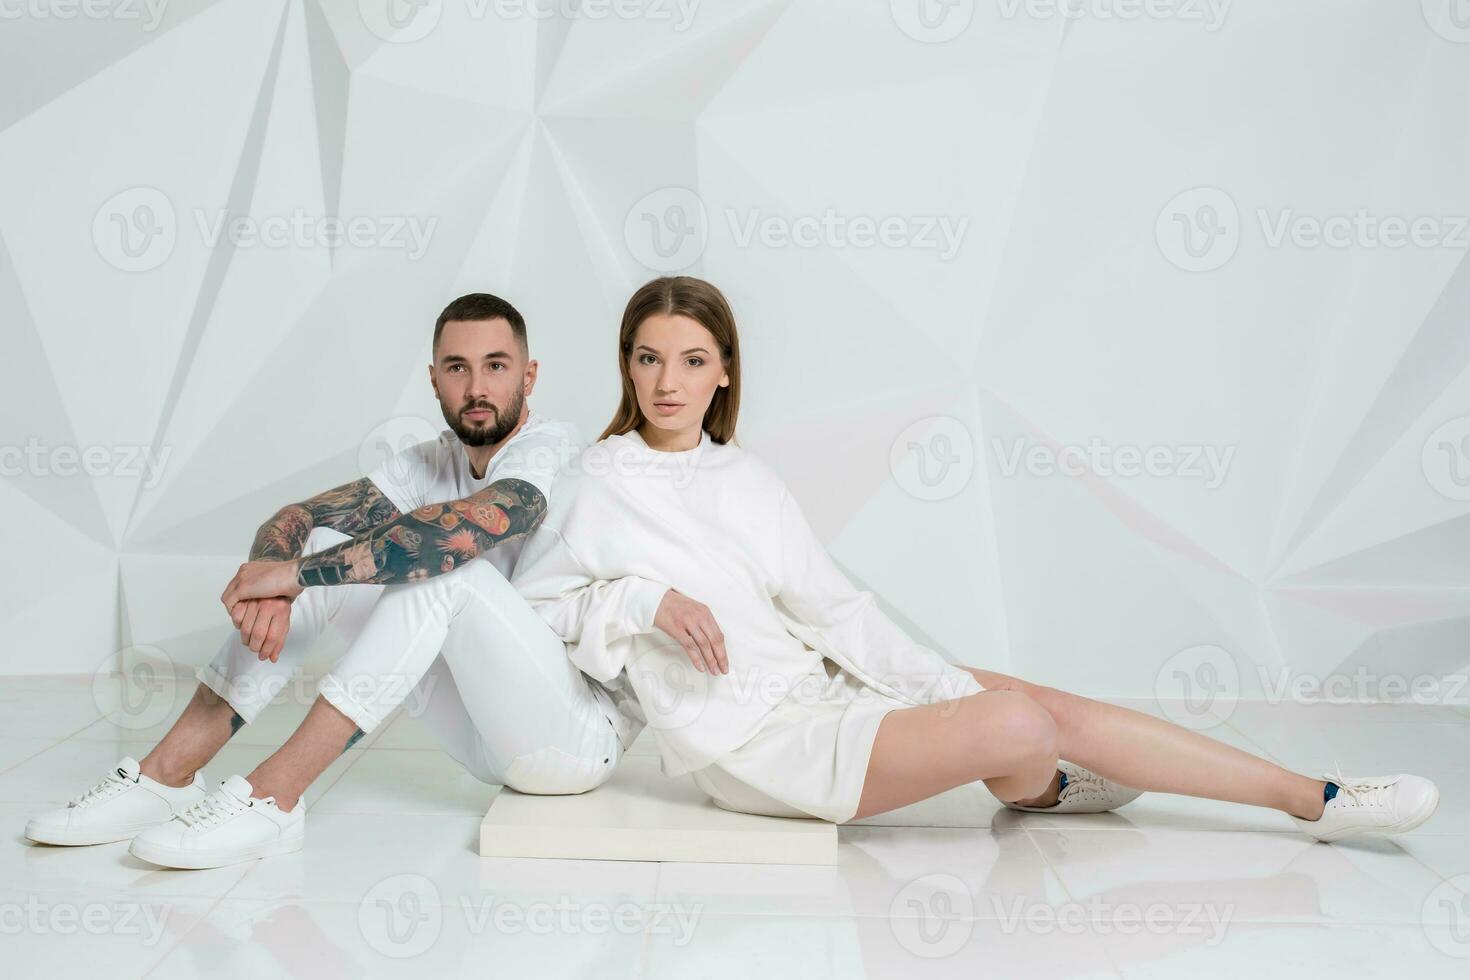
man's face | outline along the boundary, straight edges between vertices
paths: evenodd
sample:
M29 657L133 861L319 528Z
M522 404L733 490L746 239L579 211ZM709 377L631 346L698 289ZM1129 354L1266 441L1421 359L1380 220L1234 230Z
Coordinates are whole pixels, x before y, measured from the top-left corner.
M447 321L441 332L429 374L446 422L466 446L479 446L502 442L519 423L526 399L534 385L537 363L529 360L504 317L490 320Z

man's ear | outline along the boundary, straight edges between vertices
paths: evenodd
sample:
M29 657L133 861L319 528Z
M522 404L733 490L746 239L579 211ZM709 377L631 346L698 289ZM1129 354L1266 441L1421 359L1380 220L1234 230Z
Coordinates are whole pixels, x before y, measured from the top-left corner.
M427 366L432 389L437 399L439 394L434 366L432 363Z
M524 375L523 394L528 396L532 393L537 379L539 365L537 361L533 359L527 363Z

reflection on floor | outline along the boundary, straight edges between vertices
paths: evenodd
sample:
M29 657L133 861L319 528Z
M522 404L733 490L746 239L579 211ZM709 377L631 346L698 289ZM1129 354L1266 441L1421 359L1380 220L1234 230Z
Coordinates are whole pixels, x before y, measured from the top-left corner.
M1423 706L1238 705L1207 734L1314 776L1339 762L1348 776L1412 770L1437 780L1443 799L1435 817L1406 837L1336 845L1313 843L1279 813L1205 800L1151 794L1113 814L1065 817L1004 811L979 785L841 829L837 867L507 859L476 856L480 820L496 791L463 773L403 714L347 751L308 794L308 847L299 854L216 871L168 872L130 858L124 844L72 849L34 846L21 837L27 815L83 791L123 755L142 756L183 706L193 684L160 691L164 702L101 713L90 678L16 677L0 681L0 816L11 829L0 855L0 940L7 976L413 976L781 977L1180 976L1470 976L1470 709ZM212 783L252 767L304 717L310 696L289 696L234 738L206 773ZM1163 714L1151 701L1128 706Z

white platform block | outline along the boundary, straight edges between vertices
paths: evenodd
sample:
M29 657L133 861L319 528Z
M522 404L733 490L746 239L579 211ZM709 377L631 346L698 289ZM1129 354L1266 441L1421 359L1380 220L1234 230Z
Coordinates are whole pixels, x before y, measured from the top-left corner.
M627 754L609 781L589 793L571 796L538 796L517 793L507 788L498 793L481 824L480 851L481 856L611 860L767 864L835 865L837 861L837 826L827 821L760 816L720 810L687 776L671 779L661 773L657 755Z

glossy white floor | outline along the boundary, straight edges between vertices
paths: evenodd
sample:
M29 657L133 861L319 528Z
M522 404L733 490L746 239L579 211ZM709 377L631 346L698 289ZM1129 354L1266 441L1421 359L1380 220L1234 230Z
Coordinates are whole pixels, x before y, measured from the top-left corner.
M1325 846L1300 836L1285 816L1226 803L1148 795L1116 814L1064 817L1006 812L979 786L840 830L840 865L835 868L485 859L475 854L478 825L496 790L472 780L429 744L409 716L397 717L347 752L308 794L308 846L298 855L214 871L168 872L130 858L123 844L74 849L33 846L21 836L26 815L82 791L124 754L141 757L185 702L192 683L144 709L100 711L90 678L0 678L0 816L9 828L0 856L0 958L6 975L19 977L378 976L802 977L1153 976L1467 976L1470 962L1470 710L1414 706L1237 706L1214 736L1314 775L1339 760L1348 775L1410 770L1435 778L1443 794L1439 813L1419 829L1398 839ZM310 698L279 705L237 735L207 772L212 784L234 771L245 773L294 727Z

